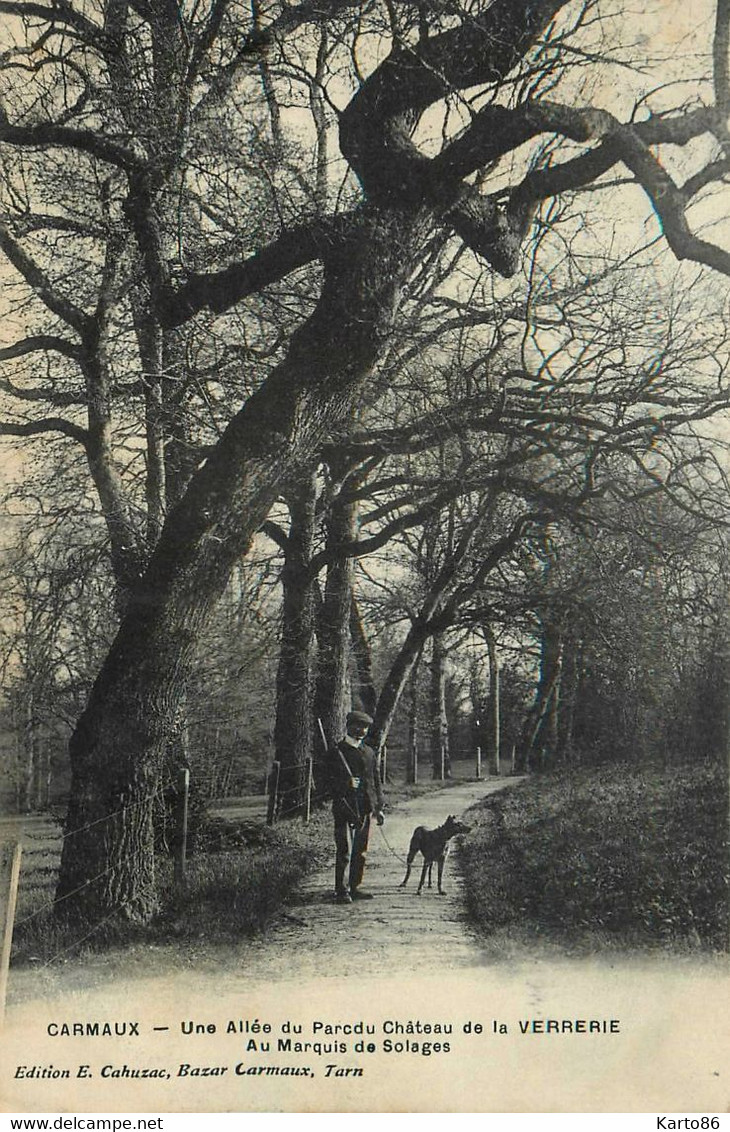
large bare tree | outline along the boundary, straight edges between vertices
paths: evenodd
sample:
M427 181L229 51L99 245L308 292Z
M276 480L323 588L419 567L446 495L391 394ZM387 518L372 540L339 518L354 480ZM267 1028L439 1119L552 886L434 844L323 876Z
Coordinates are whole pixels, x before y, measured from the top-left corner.
M728 4L718 2L714 39L705 45L713 77L690 106L648 92L666 83L661 69L631 98L610 79L611 66L631 70L617 3L508 0L459 5L296 4L254 13L250 23L226 0L180 7L169 0L99 0L82 4L0 0L16 42L9 52L0 138L7 152L31 154L63 184L74 177L93 189L104 228L103 257L88 256L98 287L52 275L48 239L35 259L18 213L0 229L0 246L16 272L54 318L54 341L39 342L34 331L12 348L19 353L48 348L79 365L88 420L83 427L74 415L7 427L15 435L57 428L84 443L120 554L127 554L131 531L109 456L109 398L120 375L110 371L112 311L127 303L143 364L148 474L148 538L126 575L121 625L71 740L73 782L58 894L63 912L96 920L117 915L144 920L156 909L151 796L200 633L237 563L279 496L313 464L322 443L339 429L357 403L378 396L378 370L415 277L445 238L456 240L498 276L511 277L519 268L521 249L544 202L589 187L642 195L674 256L730 273L730 253L692 230L691 203L722 182L728 167ZM307 272L309 305L271 354L274 360L221 433L177 479L173 493L160 490L165 442L184 447L186 421L167 384L179 358L181 327L251 308L273 288L295 283ZM235 144L242 102L267 138L279 169L290 168L299 183L314 174L312 198L236 226L241 199L213 137ZM285 91L305 82L318 160L303 157L283 140ZM329 160L347 182L337 201L328 189L325 171ZM30 69L38 96L20 98L18 78ZM339 155L329 148L333 108L338 121ZM212 183L227 182L211 208L205 198ZM326 54L329 28L341 54ZM204 255L206 237L216 242L215 256ZM199 223L191 235L192 201Z

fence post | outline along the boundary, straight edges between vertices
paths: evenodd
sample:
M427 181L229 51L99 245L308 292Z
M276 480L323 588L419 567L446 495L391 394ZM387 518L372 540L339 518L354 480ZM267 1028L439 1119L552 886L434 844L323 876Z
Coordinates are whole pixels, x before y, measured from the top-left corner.
M481 781L482 775L482 751L480 746L477 746L476 751L476 779Z
M274 824L279 786L280 762L274 759L268 779L268 792L267 823L270 827Z
M12 841L3 839L0 845L0 913L2 920L2 949L0 953L0 1027L4 1019L11 948L18 889L22 848L18 835Z
M510 774L513 775L515 774L516 764L516 744L513 742L511 750L511 765Z
M311 806L313 783L313 760L311 756L308 756L305 761L306 773L306 789L305 800L304 819L305 823L309 823L311 815Z
M175 883L179 886L184 884L186 877L187 844L188 836L189 793L190 775L190 770L186 767L181 769L179 787L177 848L175 864Z
M442 742L440 749L440 780L445 782L445 765L446 759L445 746Z

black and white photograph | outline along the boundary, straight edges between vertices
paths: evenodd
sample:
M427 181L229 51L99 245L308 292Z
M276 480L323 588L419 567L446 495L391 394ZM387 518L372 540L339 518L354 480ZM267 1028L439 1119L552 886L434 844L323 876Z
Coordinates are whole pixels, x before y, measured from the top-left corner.
M730 1109L730 859L730 0L0 0L0 1110L5 1113L699 1113L709 1129Z

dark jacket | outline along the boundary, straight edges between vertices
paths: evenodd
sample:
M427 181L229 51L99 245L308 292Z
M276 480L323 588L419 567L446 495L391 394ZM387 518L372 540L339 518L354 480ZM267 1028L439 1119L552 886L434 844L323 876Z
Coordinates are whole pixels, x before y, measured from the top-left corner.
M329 749L327 755L328 794L333 798L333 813L338 820L355 820L375 811L382 810L384 803L382 788L374 751L366 746L352 747L343 740L336 746ZM360 778L360 785L355 791L350 785L350 777Z

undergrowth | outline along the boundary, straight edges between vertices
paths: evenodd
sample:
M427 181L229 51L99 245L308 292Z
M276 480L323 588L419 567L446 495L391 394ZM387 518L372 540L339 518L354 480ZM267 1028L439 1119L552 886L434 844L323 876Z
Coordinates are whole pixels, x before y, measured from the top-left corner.
M173 884L172 865L166 861L162 885L164 912L156 919L155 928L164 940L196 938L204 937L210 942L232 939L261 930L282 905L297 883L326 860L331 840L331 818L318 812L306 826L299 821L278 824L274 827L256 826L258 834L253 843L237 845L236 823L231 823L230 841L225 832L218 851L199 853L189 862L186 889L176 891ZM242 823L244 832L252 823Z
M151 923L141 926L125 922L122 916L86 927L56 920L50 906L58 863L46 852L21 887L21 900L13 936L13 964L42 964L94 951L140 943L153 944L204 938L209 943L228 941L260 931L283 904L297 883L326 859L331 839L331 819L324 813L316 813L308 825L296 820L270 828L253 822L216 821L200 833L201 850L189 859L184 887L175 886L173 861L165 855L157 861L158 891L161 910Z
M470 911L480 930L487 935L500 928L516 930L523 936L540 935L564 947L643 946L709 951L726 950L728 937L728 872L727 785L724 767L698 765L671 769L617 766L541 777L485 801L478 811L472 811L473 827L461 850Z

